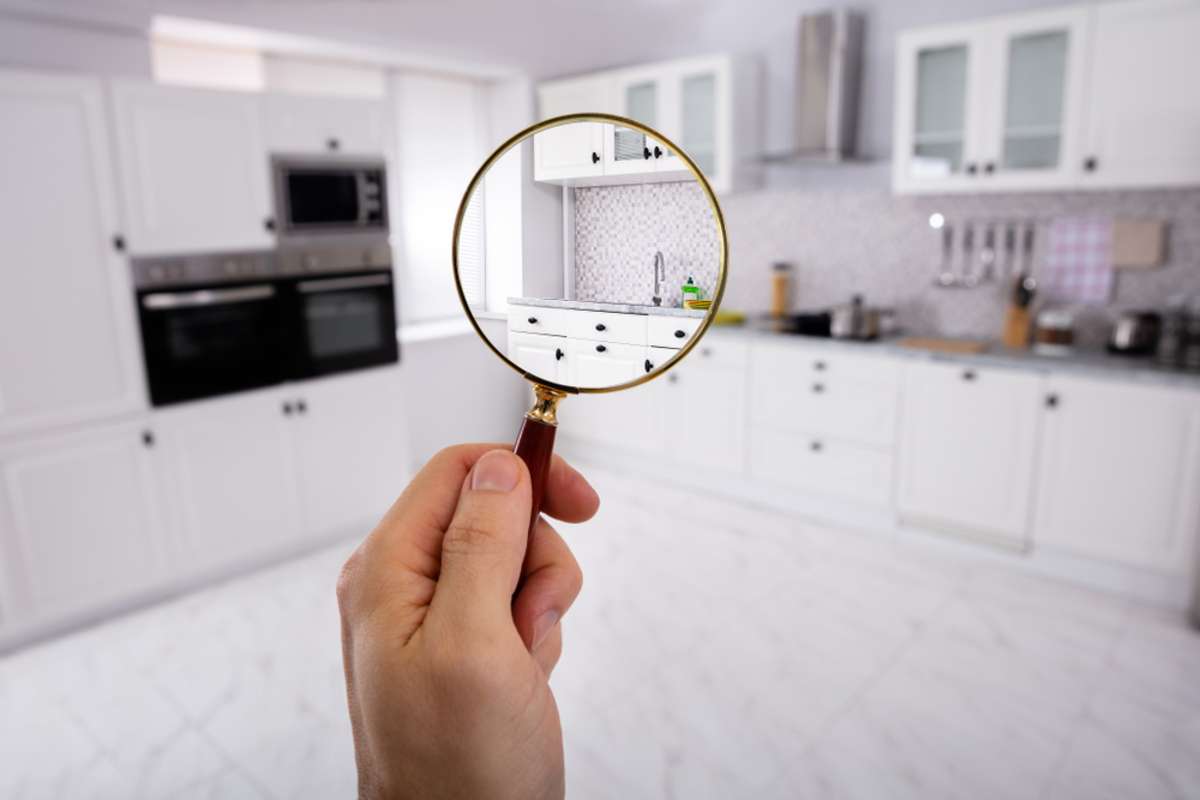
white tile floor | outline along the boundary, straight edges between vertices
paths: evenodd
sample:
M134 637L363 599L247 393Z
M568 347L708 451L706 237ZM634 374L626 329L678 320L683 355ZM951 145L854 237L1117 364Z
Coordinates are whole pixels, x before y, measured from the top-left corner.
M595 473L606 505L595 522L565 531L587 573L585 591L567 619L567 652L553 680L565 723L570 798L1200 798L1200 637L1175 617L1107 596L1030 577L988 561L930 552L863 534L808 525L777 515L632 484L611 474ZM348 545L232 582L0 660L0 798L334 798L354 795L352 752L343 704L333 583Z

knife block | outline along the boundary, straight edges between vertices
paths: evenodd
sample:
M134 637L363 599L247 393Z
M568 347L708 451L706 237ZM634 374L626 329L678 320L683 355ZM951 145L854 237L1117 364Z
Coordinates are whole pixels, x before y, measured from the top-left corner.
M1024 349L1029 346L1030 336L1030 312L1028 307L1022 307L1014 304L1008 306L1006 311L1002 336L1002 343L1006 348L1015 349Z

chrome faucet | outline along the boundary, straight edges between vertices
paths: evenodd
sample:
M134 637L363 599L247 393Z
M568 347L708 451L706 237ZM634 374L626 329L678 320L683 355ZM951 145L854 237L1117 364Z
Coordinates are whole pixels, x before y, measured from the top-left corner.
M662 302L662 298L660 294L662 290L662 283L666 280L665 269L665 260L661 251L656 251L654 258L654 287L652 301L655 306L660 306Z

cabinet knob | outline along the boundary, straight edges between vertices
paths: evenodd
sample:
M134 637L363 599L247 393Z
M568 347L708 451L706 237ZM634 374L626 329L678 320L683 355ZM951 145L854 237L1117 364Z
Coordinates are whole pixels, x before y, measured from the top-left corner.
M276 224L274 219L270 218L266 218L263 223L265 230L270 231L274 231L276 228Z
M305 414L307 411L307 405L305 400L301 399L296 402L296 409L299 414Z
M819 441L814 440L810 443L809 447L812 452L821 452L823 448L823 444Z
M663 154L663 151L656 145L653 151L656 159L660 158Z
M530 316L527 320L529 324L537 324L538 320L536 317L535 317Z
M825 371L827 367L826 361L820 360L816 360L813 365L814 370L819 371Z
M595 330L602 332L606 330L606 325L602 323L597 323L595 326Z
M643 150L644 159L649 160L652 154L648 147L644 147Z
M993 174L996 170L996 166L994 162L987 162L984 167L984 172L988 174Z
M702 357L711 357L713 352L711 347L705 347L701 349L700 353Z
M1060 400L1059 395L1052 393L1045 397L1045 406L1049 409L1053 409L1058 407Z
M285 416L291 416L294 409L292 403L288 402L284 402L282 406L282 411Z
M148 429L141 432L141 440L144 446L151 449L155 444L156 439L153 431Z
M1085 171L1092 172L1096 171L1098 167L1098 159L1092 155L1084 159L1083 166Z
M965 170L968 175L975 175L978 171L978 167L974 162L966 164Z
M650 360L646 359L644 362L644 372L648 373L652 370L654 366Z
M975 381L977 377L976 371L968 369L963 372L961 376L963 380L968 382Z
M672 372L668 376L668 382L672 384L678 383L679 379L678 374Z
M680 339L684 338L686 335L685 331L681 330L674 330L674 338Z
M606 346L601 344L602 345L596 345L596 351L601 353L606 352L607 349Z
M338 151L340 148L340 140L334 137L330 137L326 142L327 149L331 151Z
M555 353L556 361L562 360L565 354L560 348L556 348Z
M118 252L124 252L126 249L126 240L121 234L117 234L112 237L112 247Z
M812 392L816 394L820 394L824 392L825 388L824 384L820 383L814 383L812 386Z
M593 164L600 162L600 157L597 153L593 151L591 155L591 159Z

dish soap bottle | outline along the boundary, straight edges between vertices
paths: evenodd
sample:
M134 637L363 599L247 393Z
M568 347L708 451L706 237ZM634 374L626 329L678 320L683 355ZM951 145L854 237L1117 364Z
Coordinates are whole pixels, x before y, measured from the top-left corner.
M694 282L693 277L689 275L686 282L682 287L682 306L686 309L688 300L697 300L701 299L701 290Z

